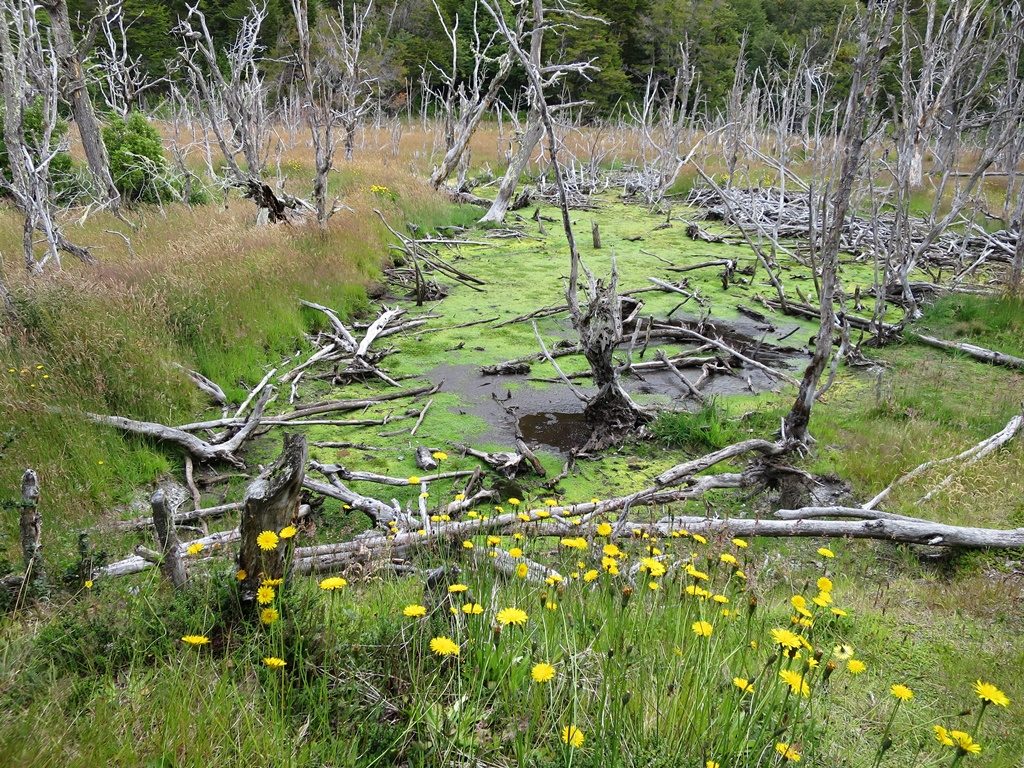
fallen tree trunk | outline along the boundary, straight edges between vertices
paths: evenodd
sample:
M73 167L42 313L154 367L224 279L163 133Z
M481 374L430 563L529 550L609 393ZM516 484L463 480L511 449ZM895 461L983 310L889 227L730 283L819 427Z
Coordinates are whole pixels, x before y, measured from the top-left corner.
M911 331L909 335L916 340L928 346L948 351L961 353L979 361L1024 371L1024 359L964 342L953 342Z

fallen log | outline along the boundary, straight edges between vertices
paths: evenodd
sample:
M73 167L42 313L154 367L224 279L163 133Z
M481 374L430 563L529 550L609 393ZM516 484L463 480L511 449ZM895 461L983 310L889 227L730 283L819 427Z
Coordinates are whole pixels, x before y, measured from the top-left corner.
M948 351L960 353L979 361L995 365L1012 368L1018 370L1024 370L1024 359L964 342L953 342L915 332L909 332L910 337L928 346Z
M231 512L241 509L241 502L233 502L212 507L188 510L174 513L173 518L174 524L185 523L209 519L225 515ZM111 530L120 531L144 530L154 525L154 518L149 516L114 522L106 527Z

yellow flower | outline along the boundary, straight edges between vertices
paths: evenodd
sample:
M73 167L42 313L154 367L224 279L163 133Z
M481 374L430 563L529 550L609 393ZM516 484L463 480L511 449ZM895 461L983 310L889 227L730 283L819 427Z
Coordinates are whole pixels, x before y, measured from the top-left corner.
M705 768L720 768L720 764L718 762L708 759L705 764Z
M280 669L286 666L286 661L280 658L276 657L266 657L262 660L266 666L272 669Z
M463 593L468 591L468 586L460 583L449 585L448 592L454 594L459 593Z
M419 476L409 476L407 479L407 483L410 485L417 485L421 482Z
M707 581L709 580L707 573L697 570L692 564L688 564L685 570L688 575L696 580Z
M733 685L740 689L744 693L752 693L754 690L754 686L748 679L737 677L733 678Z
M645 557L640 559L640 571L649 573L651 577L656 578L663 576L666 572L666 566L660 561L650 557Z
M292 538L297 534L297 530L295 526L290 525L285 527L280 531L279 536L282 539L288 539Z
M700 544L707 544L707 539L699 534L692 534L692 539Z
M508 499L508 504L509 504L513 506L517 506L521 504L521 500L517 498L513 497L512 497Z
M467 550L470 550L474 548L474 545L472 541L468 540L464 540L462 543L462 547Z
M458 656L460 652L460 646L449 638L444 636L439 636L432 639L429 644L431 651L440 656Z
M832 603L832 597L830 592L821 592L812 599L812 602L817 606L821 608L826 608Z
M257 535L257 543L260 549L266 551L270 551L276 549L279 539L278 535L273 531L266 530Z
M523 522L530 522L531 520L530 514L526 512L521 512L516 515L518 519Z
M848 615L846 611L840 608L836 607L832 607L830 610L833 615L840 617L844 617Z
M772 638L776 643L784 648L795 650L801 648L803 644L801 640L800 636L788 630L780 628L770 630Z
M544 509L534 510L534 513L538 519L544 519L548 518L552 515L548 510Z
M185 635L180 639L186 644L194 646L201 646L210 643L209 638L203 635Z
M817 550L817 553L821 556L827 558L834 558L834 552L828 548L822 547Z
M955 746L955 742L954 742L946 728L940 725L933 725L933 732L934 730L936 740L942 745L951 747Z
M749 546L748 542L740 538L732 538L731 543L738 548L744 549Z
M831 592L833 588L833 582L828 578L823 576L818 579L816 583L818 588L820 592Z
M330 577L321 581L319 585L321 589L331 591L346 587L348 582L344 578L338 577Z
M514 558L519 558L523 556L523 550L518 547L512 547L508 552L509 555Z
M264 586L277 587L284 583L284 578L268 579L262 579L261 585Z
M526 563L521 563L517 565L516 572L517 577L521 579L525 579L528 574L528 567Z
M593 582L595 580L599 577L598 571L594 569L590 569L583 574L583 580L587 583Z
M550 682L554 678L556 673L553 666L545 662L541 662L534 665L531 671L531 676L534 681L540 683Z
M260 586L257 591L257 597L256 595L257 602L261 605L266 605L273 601L275 595L275 591L272 587L266 586Z
M976 754L980 753L982 749L980 744L974 741L972 737L967 733L962 731L952 731L949 735L956 744L957 749L965 753Z
M87 589L92 589L94 585L94 581L90 579L86 579L84 583L84 587Z
M610 536L613 530L611 525L607 522L603 522L597 526L596 531L597 535L604 537Z
M602 551L605 556L611 557L615 557L623 553L615 544L607 544L603 546Z
M279 613L275 608L269 607L262 610L260 616L261 622L265 625L270 625L279 619Z
M438 461L443 461L448 459L448 454L443 451L436 451L431 454L433 458Z
M648 585L649 589L653 591L657 591L660 589L660 585L658 582L652 581L648 583Z
M988 704L992 704L997 706L1006 707L1011 703L1008 697L995 685L978 680L975 685L974 689L979 699Z
M720 604L727 604L730 602L728 596L717 594L712 597L713 601Z
M469 615L478 615L483 613L483 607L478 603L467 603L462 606L462 613Z
M738 565L738 561L732 554L728 553L721 553L720 556L720 561L727 564L735 566Z
M235 575L236 580L240 582L246 580L248 573L243 569L239 569Z
M901 684L895 684L890 687L890 693L896 698L902 702L906 702L910 700L915 696L912 690L906 686Z
M528 614L521 609L515 608L506 608L499 611L496 616L496 620L503 626L511 624L516 625L522 625L526 623L528 619Z
M864 662L858 659L852 659L852 658L847 661L847 670L853 675L858 675L862 673L866 670L866 666Z
M710 637L713 632L713 627L709 622L703 621L697 621L692 624L692 631L699 636L704 637Z
M199 554L203 550L205 545L201 542L194 542L187 547L187 554L193 556Z
M561 737L563 742L573 748L578 748L583 745L585 738L583 732L574 725L570 725L563 727Z
M548 507L555 507L559 504L556 500L548 498L544 500L544 504Z
M411 604L403 607L403 616L414 618L426 616L426 607L418 604Z
M793 670L781 670L779 673L780 678L788 684L792 692L809 698L810 692L809 687L803 676L799 673Z
M550 611L557 610L557 603L552 600L548 600L545 604L545 608Z
M793 762L799 762L801 758L800 753L792 745L781 742L778 742L775 746L776 752L784 758L785 760Z

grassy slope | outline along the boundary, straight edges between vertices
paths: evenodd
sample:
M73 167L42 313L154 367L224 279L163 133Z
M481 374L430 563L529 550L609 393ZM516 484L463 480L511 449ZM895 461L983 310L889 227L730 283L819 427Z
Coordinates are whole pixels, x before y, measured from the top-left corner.
M2 723L0 746L12 765L28 763L37 746L24 736L76 711L88 714L47 733L55 764L92 765L95 754L118 764L192 765L285 760L275 703L258 696L260 675L231 671L252 660L243 630L234 642L228 638L210 663L183 658L172 640L184 632L218 620L212 607L224 600L225 565L216 567L219 578L198 594L170 603L151 574L107 586L70 605L35 638L8 624L2 678L12 683L8 711L24 711ZM132 267L67 305L43 326L48 335L11 353L16 373L4 380L23 412L37 419L40 389L101 409L190 417L197 404L192 392L165 365L179 359L226 383L252 382L261 366L275 362L313 318L294 309L299 294L354 311L360 304L359 294L339 290L331 260L339 257L354 280L372 271L373 239L351 236L351 222L339 222L327 242L308 237L260 238L266 259L249 261L250 244L243 239L219 279L209 279L209 255L224 253L224 244L207 244L191 255L193 270L176 293L147 289L138 275L154 268L174 245L141 268ZM922 564L908 550L858 542L836 545L835 580L857 616L850 639L869 663L869 671L834 698L830 713L833 748L821 765L867 765L889 711L869 697L899 679L919 691L920 706L901 724L907 734L889 759L911 764L914 740L928 740L927 724L953 702L970 706L969 683L1022 662L1019 582L1004 571L1005 555L966 556L951 564ZM996 431L1017 408L1022 377L916 346L879 352L887 366L879 398L872 377L846 372L816 412L812 430L822 445L809 467L837 473L866 496L924 459L952 453ZM22 432L4 462L4 485L10 488L26 455L64 467L66 486L48 498L70 518L54 549L70 550L72 526L93 520L110 502L166 468L170 460L153 448L65 421L25 421L41 432L36 444ZM521 312L560 301L563 253L556 232L541 243L508 244L467 253L466 269L500 287L482 296L460 288L442 304L446 323ZM1024 450L1019 442L970 472L924 510L913 503L930 478L895 495L891 508L955 522L1022 525ZM600 275L614 253L626 288L662 272L641 247L682 263L710 254L743 252L687 242L680 227L651 233L652 221L636 208L597 213L607 247L584 257ZM386 580L367 583L336 607L340 646L376 648L366 656L349 649L356 667L371 675L395 638L394 616L401 605L418 598L416 584ZM366 755L409 737L400 723L364 703L365 689L339 691L332 723L316 723L299 754L348 764L346 753ZM454 343L466 343L458 362L477 365L536 350L531 330L521 325L496 334L473 328L403 339L393 370L412 373L449 360ZM765 599L797 592L821 567L809 542L760 542L751 551ZM677 457L626 450L564 484L566 499L606 496L630 487ZM1024 748L1019 717L1012 712L989 715L984 764L1010 766ZM423 425L424 441L458 440L480 428L446 395ZM160 296L175 295L174 306L191 306L212 283L224 288L203 321L178 334L174 313L152 314ZM367 431L344 436L388 447L385 459L361 455L358 466L412 474L409 453ZM937 312L928 318L931 328L999 347L988 326L955 324ZM712 270L688 274L726 318L743 291L723 295ZM67 354L110 332L114 323L124 344L76 358L77 375L63 369ZM728 414L784 409L786 397L736 397L723 403ZM403 214L424 224L442 211L407 195L398 184ZM325 735L355 717L364 724L347 744ZM328 506L325 536L357 523ZM1024 699L1023 684L1003 674L998 680L1016 702ZM240 263L248 266L252 289L233 295ZM648 307L663 312L675 304L668 296L648 294ZM849 267L847 281L867 281L859 267ZM170 402L146 399L167 390L172 381ZM642 232L646 241L630 244L620 238ZM146 724L163 718L164 728L151 734ZM177 232L190 214L174 211ZM119 312L99 311L117 296ZM127 539L109 543L113 552L127 549ZM550 320L541 329L554 336L559 328ZM154 356L165 362L152 374ZM310 273L323 277L310 288ZM53 663L31 658L45 653Z

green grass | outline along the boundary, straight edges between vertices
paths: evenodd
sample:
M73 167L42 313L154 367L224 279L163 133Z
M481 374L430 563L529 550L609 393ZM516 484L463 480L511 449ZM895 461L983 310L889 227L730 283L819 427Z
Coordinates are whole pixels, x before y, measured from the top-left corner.
M948 339L967 341L1017 356L1024 356L1024 298L1007 296L996 298L966 294L952 294L941 298L926 308L924 316L920 322L922 328Z

